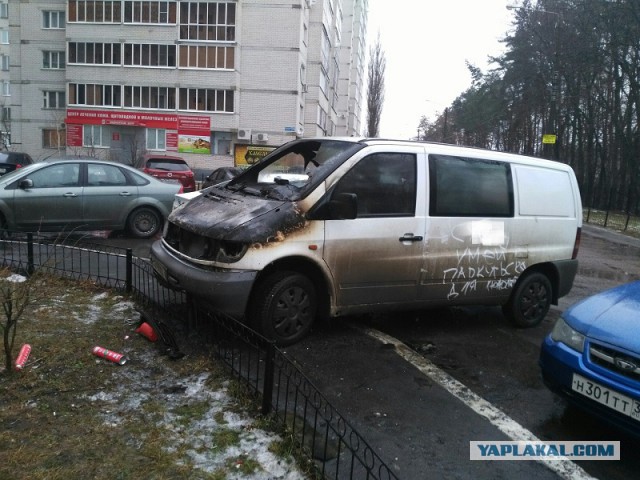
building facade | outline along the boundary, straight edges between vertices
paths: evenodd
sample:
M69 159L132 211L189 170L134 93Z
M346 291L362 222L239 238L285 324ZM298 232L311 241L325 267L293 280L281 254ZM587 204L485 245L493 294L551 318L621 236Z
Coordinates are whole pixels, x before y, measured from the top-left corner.
M49 0L0 1L0 51L2 90L2 139L8 149L29 152L35 160L64 155L86 155L133 164L148 151L182 155L190 164L205 168L253 162L276 146L301 136L347 136L360 135L365 65L367 0L239 0L235 1Z

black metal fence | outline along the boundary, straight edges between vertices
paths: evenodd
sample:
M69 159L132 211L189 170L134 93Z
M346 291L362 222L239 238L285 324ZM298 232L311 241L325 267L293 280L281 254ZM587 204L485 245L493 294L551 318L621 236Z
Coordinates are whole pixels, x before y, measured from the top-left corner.
M583 209L583 218L584 222L623 232L640 238L640 216L634 215L628 212L623 211L595 209L595 208L588 207Z
M394 479L398 478L365 440L331 404L294 363L271 342L238 321L210 311L194 301L185 294L164 288L156 280L149 262L132 255L131 249L81 243L71 244L31 234L0 240L0 248L3 253L2 266L29 274L38 271L91 282L129 293L142 308L152 311L156 319L174 311L188 312L188 326L205 335L218 358L227 364L234 375L248 386L261 400L263 414L272 416L276 423L295 438L299 453L313 460L320 474L326 479Z

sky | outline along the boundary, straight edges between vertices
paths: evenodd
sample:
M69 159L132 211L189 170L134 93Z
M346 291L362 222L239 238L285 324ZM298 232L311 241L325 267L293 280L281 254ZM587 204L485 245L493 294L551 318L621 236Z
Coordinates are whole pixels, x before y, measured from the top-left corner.
M471 86L471 76L466 65L467 61L485 72L490 68L488 57L500 55L505 49L500 41L510 29L513 11L506 9L507 5L518 5L518 0L369 0L368 38L369 46L374 45L379 32L381 46L386 58L385 85L385 94L380 125L380 137L404 139L415 138L420 118L424 115L432 121L462 93ZM366 111L363 120L363 130L366 125Z

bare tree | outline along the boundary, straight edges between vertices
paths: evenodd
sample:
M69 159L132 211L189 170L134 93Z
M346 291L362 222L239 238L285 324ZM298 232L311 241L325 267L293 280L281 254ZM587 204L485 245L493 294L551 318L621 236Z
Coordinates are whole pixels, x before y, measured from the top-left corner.
M386 64L386 59L380 43L380 37L379 33L376 42L371 48L369 54L368 79L367 106L367 136L371 137L375 137L379 136L379 129L380 121L384 99L384 83Z

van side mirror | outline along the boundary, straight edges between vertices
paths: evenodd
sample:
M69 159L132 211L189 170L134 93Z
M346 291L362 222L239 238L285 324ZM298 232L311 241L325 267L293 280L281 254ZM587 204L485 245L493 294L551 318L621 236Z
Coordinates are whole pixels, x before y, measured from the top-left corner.
M355 219L357 216L357 195L354 193L340 193L331 197L329 201L323 203L309 213L308 218L315 220L334 220Z
M19 188L25 190L23 189L28 189L33 188L33 182L31 179L27 178L20 181L18 185Z

